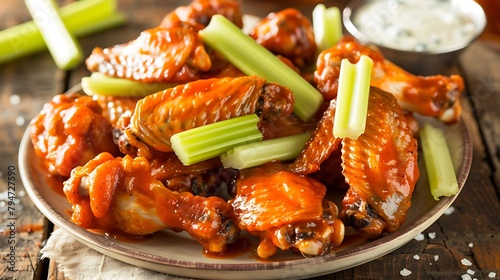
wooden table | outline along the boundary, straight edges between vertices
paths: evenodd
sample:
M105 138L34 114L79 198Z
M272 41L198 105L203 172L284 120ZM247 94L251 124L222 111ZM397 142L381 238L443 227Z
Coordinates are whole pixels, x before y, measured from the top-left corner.
M472 168L465 187L453 205L454 213L443 216L423 233L426 237L424 241L413 240L396 251L365 264L340 272L314 279L391 279L402 278L400 272L404 267L413 272L407 279L459 279L470 270L472 278L488 279L494 271L498 280L500 276L500 201L500 54L488 49L480 42L476 42L462 56L459 64L449 72L459 72L465 79L467 87L463 101L465 108L463 114L471 133L474 153ZM2 195L0 207L0 279L64 279L55 266L50 267L50 260L40 261L38 254L53 227L35 207L24 191L18 168L17 156L20 139L29 122L53 96L80 82L81 77L89 74L83 65L71 71L57 70L47 50L0 65L0 191ZM141 30L155 26L165 14L177 6L187 4L188 1L170 0L119 0L119 9L128 15L127 25L79 39L87 56L95 46L109 46L134 39ZM8 175L9 171L15 171L17 230L15 234L16 242L15 272L9 272L9 236L6 199L7 186L14 182ZM264 17L267 13L292 5L309 14L317 1L253 1L243 1L244 12ZM0 30L31 19L22 0L3 0L0 9ZM338 4L341 8L344 3L337 1L326 1L327 5ZM465 258L473 264L467 267L460 262ZM429 234L435 234L435 238L427 238ZM415 255L420 256L420 260L414 260ZM69 0L58 1L62 5Z

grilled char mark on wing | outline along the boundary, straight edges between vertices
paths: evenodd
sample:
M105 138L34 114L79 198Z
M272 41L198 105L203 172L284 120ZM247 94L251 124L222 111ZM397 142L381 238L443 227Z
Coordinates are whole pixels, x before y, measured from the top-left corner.
M185 231L202 244L206 250L213 252L222 252L225 248L226 244L234 242L239 234L239 230L229 216L231 209L228 203L217 197L204 198L187 192L172 192L151 175L149 162L145 159L140 157L133 158L129 156L122 158L116 158L107 153L102 153L85 165L75 168L71 176L64 184L64 191L68 200L73 206L72 220L81 227L89 229L101 230L110 233L123 233L140 236L152 234L160 230L167 229L175 231Z
M234 219L241 230L245 230L261 239L256 253L262 258L268 258L275 254L277 249L285 250L292 249L300 251L304 256L313 256L329 253L331 248L340 244L344 236L344 230L343 223L337 219L337 206L325 199L326 187L318 182L305 176L299 175L285 169L282 165L270 163L264 166L241 170L241 176L236 182L236 197L230 201L233 208Z
M393 232L401 226L411 205L411 199L415 184L419 176L417 157L417 141L412 135L412 131L403 112L392 95L377 88L371 87L367 121L365 133L357 139L344 138L342 144L342 157L343 173L349 186L347 193L344 198L340 215L344 222L368 237L375 238L383 232Z
M293 109L293 96L290 90L282 86L268 83L262 78L255 76L246 76L237 78L225 78L200 80L175 87L146 97L138 102L134 113L131 117L129 126L125 130L122 137L126 137L129 141L119 141L125 145L129 143L151 147L160 152L171 152L170 137L176 133L204 125L244 115L255 114L259 115L261 122L271 122L278 117L290 115ZM131 147L121 147L122 151L126 152Z
M347 58L352 63L356 63L362 54L371 57L374 62L371 80L371 85L393 94L404 110L438 118L444 122L449 123L457 121L461 113L460 97L464 87L463 79L458 75L445 76L441 75L427 76L416 76L406 71L384 58L381 52L373 47L360 44L350 37L345 37L336 45L320 53L317 60L317 66L314 77L317 87L327 100L333 99L337 94L341 59Z
M301 12L293 8L289 8L273 13L271 13L252 28L249 34L254 40L275 54L287 58L296 66L303 69L313 64L315 60L317 47L316 46L312 24L308 18L301 14Z

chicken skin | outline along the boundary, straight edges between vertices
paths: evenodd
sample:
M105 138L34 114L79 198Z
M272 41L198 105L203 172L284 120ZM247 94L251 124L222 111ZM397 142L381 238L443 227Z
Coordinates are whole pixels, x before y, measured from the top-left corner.
M296 66L300 69L306 68L314 63L317 49L314 37L312 24L308 18L303 15L297 9L289 8L268 15L253 27L249 34L255 41L277 55L282 56L288 59Z
M233 210L234 219L241 230L245 230L261 239L257 249L257 254L262 258L268 258L275 254L277 249L285 250L292 249L297 250L305 256L314 256L326 254L334 247L340 245L344 236L344 225L337 217L338 211L336 205L325 199L326 187L320 183L305 176L301 176L287 170L280 165L269 164L259 167L243 170L240 177L236 182L236 195L234 199L230 200Z
M293 171L303 174L312 174L320 170L322 162L328 161L330 156L340 154L335 152L341 146L341 158L342 174L348 186L348 190L342 202L342 206L339 216L344 222L346 226L350 226L360 233L369 238L375 238L384 232L393 232L401 226L411 205L411 198L419 173L417 161L417 141L413 136L410 123L393 95L371 86L369 100L366 130L358 139L343 138L339 139L333 136L333 126L336 107L336 99L331 100L330 105L312 136L299 156L289 167ZM338 169L333 169L330 173L335 173Z
M37 156L42 159L50 174L57 175L64 177L69 177L72 169L77 166L82 165L100 153L106 151L116 155L119 151L113 140L112 133L113 128L110 122L106 118L102 116L102 110L98 103L88 96L77 94L61 94L56 96L49 102L45 104L42 110L30 123L30 136Z
M68 180L64 182L64 192L68 200L73 206L72 220L80 226L87 229L100 230L109 233L123 233L140 236L149 235L161 230L185 231L202 244L205 249L211 252L222 252L227 244L235 241L239 235L239 230L228 216L231 210L229 204L220 198L195 196L187 192L173 192L168 189L151 175L149 162L141 157L134 158L127 156L123 158L116 158L108 153L103 153L89 161L86 165L75 168Z
M322 52L317 59L317 68L314 73L314 77L318 90L322 93L326 100L332 100L337 94L341 60L346 58L352 63L356 63L362 54L368 56L374 61L371 79L371 85L393 94L402 108L407 111L418 113L425 116L436 117L446 123L456 122L461 114L460 97L464 87L463 79L458 75L444 76L440 75L430 76L416 76L406 71L384 58L381 52L373 47L362 45L350 37L344 37L338 44Z
M136 147L146 154L151 146L155 151L172 152L170 137L176 133L192 128L244 115L257 114L263 122L271 122L278 117L292 114L294 98L291 92L288 88L272 83L267 83L265 79L255 76L245 76L237 78L219 78L200 80L165 90L141 99L138 103L130 120L130 124L125 130L119 142L122 152L130 154L132 147Z

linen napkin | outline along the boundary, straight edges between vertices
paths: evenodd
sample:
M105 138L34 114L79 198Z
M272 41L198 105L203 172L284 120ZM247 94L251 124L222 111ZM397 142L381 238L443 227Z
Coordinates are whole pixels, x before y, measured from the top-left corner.
M48 239L45 246L41 250L41 259L48 258L57 263L58 270L64 273L65 277L71 280L101 280L116 279L139 280L185 280L192 279L173 275L169 275L141 268L119 261L94 250L78 241L63 229L57 228Z

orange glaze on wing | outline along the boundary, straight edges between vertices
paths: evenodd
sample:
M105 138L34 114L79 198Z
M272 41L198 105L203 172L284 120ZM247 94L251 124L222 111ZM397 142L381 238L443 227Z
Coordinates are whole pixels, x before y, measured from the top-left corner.
M171 152L170 137L174 134L192 128L240 116L257 113L262 121L272 121L282 115L288 115L292 113L293 107L293 95L287 88L274 84L269 84L262 78L255 76L246 76L237 78L225 78L200 80L172 88L146 97L138 102L127 133L137 136L146 144L161 152Z
M74 167L84 164L98 154L105 151L109 152L113 154L117 154L118 150L113 141L112 134L112 127L108 120L101 115L102 111L98 103L88 96L84 96L77 94L66 95L62 94L56 96L49 102L45 104L40 114L33 119L30 124L30 135L36 154L43 159L45 165L48 169L49 173L65 177L69 177L71 171Z
M409 111L418 113L422 115L436 117L445 122L453 122L457 120L461 113L460 97L464 87L463 79L458 75L444 76L440 75L430 76L416 76L406 71L383 57L381 52L373 47L360 44L350 37L344 37L337 45L322 52L319 56L317 62L317 68L314 74L315 81L319 90L327 100L333 99L337 94L341 59L347 58L352 63L356 63L362 54L369 56L374 62L371 80L371 85L393 94L403 109Z
M204 198L187 192L172 192L151 175L148 161L141 157L134 158L127 156L123 158L116 158L107 153L102 153L82 167L75 168L70 179L64 182L64 191L68 200L73 206L72 220L82 228L102 230L112 233L116 231L134 235L148 235L160 230L167 229L177 231L184 230L201 243L208 251L219 252L223 251L226 244L232 242L237 238L239 231L229 217L230 205L219 197Z

